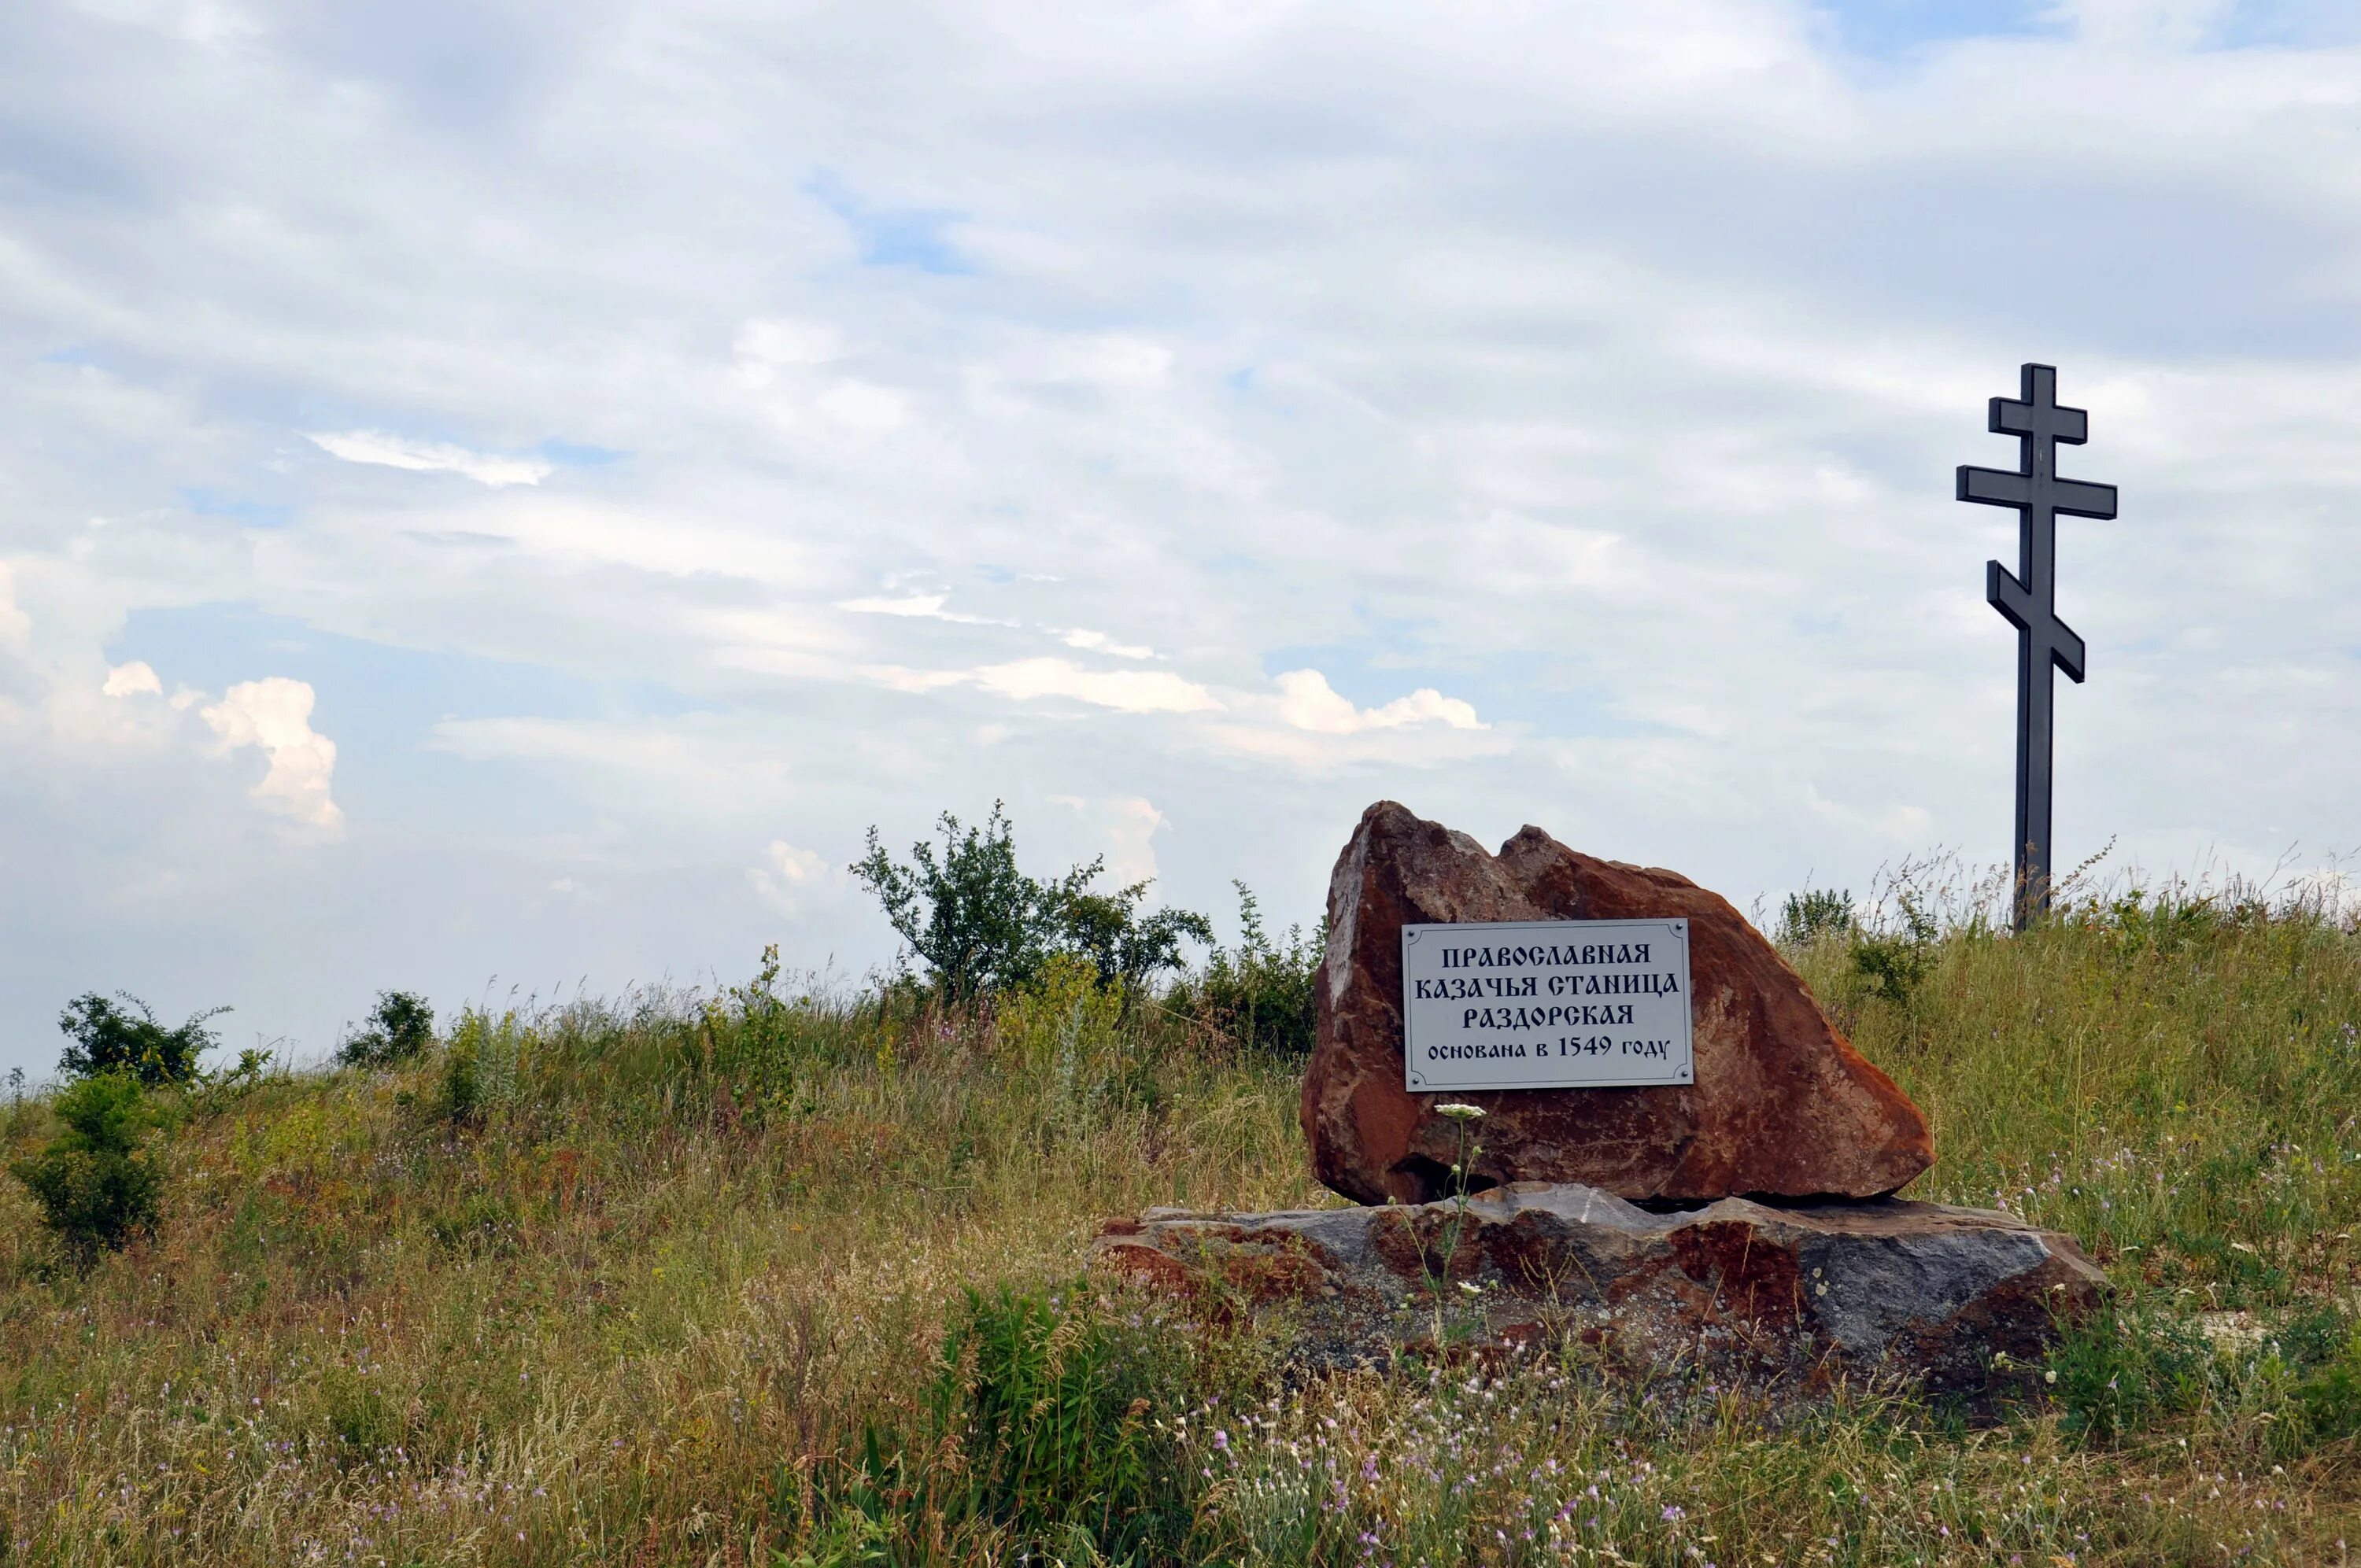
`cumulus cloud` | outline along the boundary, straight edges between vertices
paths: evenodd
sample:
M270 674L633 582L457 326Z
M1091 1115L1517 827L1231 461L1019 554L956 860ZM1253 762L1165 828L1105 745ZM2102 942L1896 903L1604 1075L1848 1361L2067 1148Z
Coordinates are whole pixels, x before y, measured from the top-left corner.
M1278 704L1279 715L1293 727L1321 734L1344 735L1422 724L1438 724L1455 729L1485 729L1473 707L1464 700L1446 697L1433 687L1422 688L1375 708L1360 708L1334 691L1320 670L1307 668L1284 673L1275 678L1281 694Z
M103 695L109 697L126 697L142 695L162 696L161 681L151 666L143 661L134 660L121 665L110 668L102 687Z
M312 729L310 721L315 701L313 689L307 682L276 676L232 685L218 702L200 709L201 716L226 748L256 747L268 760L267 773L250 792L253 798L273 811L329 833L342 830L345 816L330 795L337 749L334 741Z
M842 888L844 872L818 854L782 839L773 839L765 848L760 861L746 872L757 897L774 910L791 916L804 914L815 894L824 894Z
M1153 841L1157 834L1170 832L1170 820L1144 795L1121 795L1097 798L1055 796L1053 801L1075 812L1105 861L1104 886L1118 887L1159 881L1160 873Z
M368 430L338 433L309 433L307 438L330 455L349 462L415 471L457 473L495 489L512 485L534 486L555 470L555 465L542 460L477 453L452 444L417 442Z

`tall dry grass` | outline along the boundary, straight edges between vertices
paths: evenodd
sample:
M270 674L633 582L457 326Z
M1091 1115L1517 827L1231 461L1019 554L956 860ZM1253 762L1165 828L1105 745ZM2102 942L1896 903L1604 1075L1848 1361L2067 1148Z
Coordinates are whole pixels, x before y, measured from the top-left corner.
M2319 911L2222 906L2193 918L2095 905L2022 938L1961 926L1914 949L1902 994L1861 968L1858 938L1827 937L1794 957L1841 1024L1934 1117L1941 1162L1913 1194L2011 1209L2080 1234L2125 1287L2124 1310L2060 1351L2054 1393L1990 1425L1878 1388L1798 1415L1727 1389L1631 1389L1560 1357L1477 1377L1422 1365L1309 1381L1272 1345L1070 1286L1099 1219L1151 1206L1266 1207L1319 1202L1294 1127L1294 1078L1152 1006L1124 1010L1068 971L987 1014L950 1017L895 996L801 991L772 970L743 988L467 1016L412 1069L289 1075L191 1110L170 1136L168 1212L155 1234L82 1274L64 1265L19 1191L0 1193L0 1561L49 1563L780 1563L1133 1560L1266 1563L2335 1562L2355 1526L2361 1385L2351 1235L2361 1217L2361 938ZM974 1480L1034 1439L985 1462L976 1417L1002 1362L940 1368L953 1330L1055 1378L1103 1335L1126 1357L1170 1355L1141 1409L1102 1412L1159 1455L1160 1534L997 1508ZM47 1108L31 1099L7 1115L12 1150L45 1135ZM1004 1408L1090 1412L1096 1384ZM1007 1285L1016 1310L970 1302Z

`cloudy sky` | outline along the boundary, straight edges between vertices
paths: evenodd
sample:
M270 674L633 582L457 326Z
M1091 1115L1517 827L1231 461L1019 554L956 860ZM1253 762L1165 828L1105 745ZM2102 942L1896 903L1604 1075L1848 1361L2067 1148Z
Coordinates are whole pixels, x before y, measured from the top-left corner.
M0 8L0 1064L47 1071L68 995L129 987L171 1015L225 1002L227 1039L316 1056L386 986L459 1002L746 975L763 944L852 975L892 956L891 933L842 872L873 822L895 846L1005 796L1037 872L1093 855L1232 927L1231 877L1306 920L1357 811L1384 795L1496 841L1531 820L1586 851L1673 866L1746 904L1943 845L1987 863L2009 848L2014 637L1982 598L1984 559L2014 556L2014 514L1951 500L1951 466L2014 460L1982 412L2037 357L2092 422L2064 470L2122 487L2120 521L2061 522L2061 613L2089 641L2091 684L2061 688L2058 852L2167 871L2323 863L2360 845L2361 12L2345 0L1124 0L1124 4L25 0Z

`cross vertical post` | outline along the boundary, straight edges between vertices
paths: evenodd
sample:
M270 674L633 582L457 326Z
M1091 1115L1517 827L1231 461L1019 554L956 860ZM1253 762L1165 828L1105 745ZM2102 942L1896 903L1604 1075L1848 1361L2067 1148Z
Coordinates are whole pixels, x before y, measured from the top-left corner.
M2085 648L2081 639L2057 617L2055 601L2056 518L2059 513L2104 520L2116 516L2115 487L2063 479L2056 472L2056 444L2082 444L2087 439L2086 411L2057 405L2055 367L2027 363L2021 367L2020 397L1990 400L1988 430L2019 438L2019 465L2014 472L1964 466L1957 469L1957 500L2015 508L2020 522L2018 569L2013 576L1996 560L1986 564L1987 599L2018 631L2014 924L2019 931L2050 906L2054 667L2078 685L2085 679Z

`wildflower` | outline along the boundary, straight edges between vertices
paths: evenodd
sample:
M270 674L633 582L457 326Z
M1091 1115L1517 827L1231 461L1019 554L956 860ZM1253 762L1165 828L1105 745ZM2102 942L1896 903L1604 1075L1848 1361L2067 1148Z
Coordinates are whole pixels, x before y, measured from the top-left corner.
M1437 1114L1463 1123L1483 1118L1487 1113L1482 1108L1463 1102L1452 1102L1436 1106L1435 1111Z

